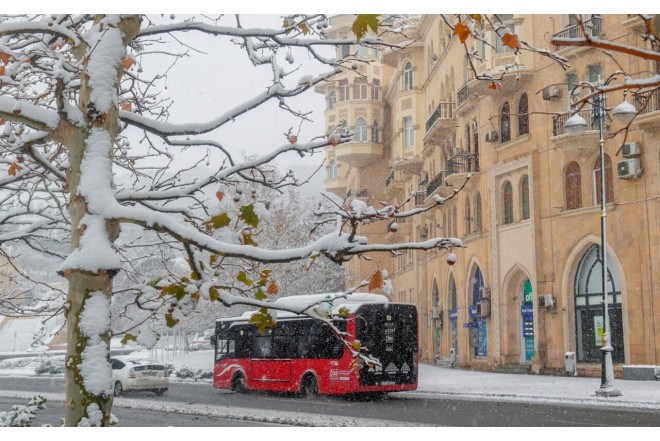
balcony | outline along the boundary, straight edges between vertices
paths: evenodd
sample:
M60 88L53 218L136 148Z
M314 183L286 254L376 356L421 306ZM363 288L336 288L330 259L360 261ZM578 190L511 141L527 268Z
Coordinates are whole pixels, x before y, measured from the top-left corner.
M648 132L660 131L660 90L650 90L634 94L634 104L639 112L635 120L642 129Z
M407 155L402 158L396 158L390 162L390 167L396 171L411 174L419 174L422 168L423 164L423 158L417 155L410 153L412 154Z
M389 198L396 198L402 201L404 193L404 183L406 175L402 172L394 170L392 170L386 179L385 184L384 195Z
M346 179L337 177L338 178L328 178L324 179L324 186L326 190L335 194L340 197L343 197L346 193L347 188Z
M351 199L349 198L365 200L369 198L368 190L363 188L350 188L346 194L346 199Z
M462 152L448 159L447 168L447 176L445 180L449 185L453 186L458 184L462 184L467 177L467 175L479 171L479 156L475 154L465 153Z
M557 33L553 34L552 38L553 40L557 38L561 39L565 39L572 38L570 39L582 38L585 36L583 28L592 28L591 34L594 36L599 36L602 32L602 18L597 16L584 21L582 26L577 25L572 25ZM555 52L562 51L567 51L572 48L571 54L577 53L579 49L586 49L583 47L563 46L555 44L554 47Z
M559 115L553 117L553 135L551 139L558 146L581 156L587 156L594 152L597 147L600 135L599 136L598 118L593 113L593 109L584 109L579 111L580 116L586 120L588 129L582 133L574 134L567 133L565 126L567 120L573 115L570 113ZM606 121L605 127L608 126Z
M444 197L448 196L449 192L453 191L449 185L446 182L447 177L450 173L446 170L444 170L439 173L427 184L426 189L426 198L430 197L437 193Z
M475 93L473 85L474 81L465 84L458 90L457 95L456 110L463 108L466 103L470 102L473 98L477 98L478 95Z
M456 127L455 116L455 104L452 102L440 102L426 122L426 131L423 137L424 144L441 142L448 133Z
M383 145L370 142L350 142L348 143L340 144L335 147L335 158L339 161L343 162L353 167L362 168L382 158L384 149Z

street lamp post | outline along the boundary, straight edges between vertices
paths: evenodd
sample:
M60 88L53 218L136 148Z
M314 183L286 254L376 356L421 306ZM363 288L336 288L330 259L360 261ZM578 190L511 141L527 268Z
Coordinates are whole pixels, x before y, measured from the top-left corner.
M606 181L603 120L606 116L605 94L591 83L580 83L589 87L592 92L598 92L594 97L592 105L595 110L593 115L597 117L599 129L599 143L601 190L601 240L602 286L604 330L601 351L602 355L601 378L601 386L596 392L597 396L612 397L622 395L621 391L614 386L614 375L612 359L612 350L608 306L607 275L607 236ZM624 92L624 101L613 109L613 116L622 124L628 124L636 115L636 108L627 101L626 95ZM586 121L577 112L567 120L565 126L568 133L579 133L587 129ZM602 83L599 78L598 86ZM605 84L614 77L613 75Z

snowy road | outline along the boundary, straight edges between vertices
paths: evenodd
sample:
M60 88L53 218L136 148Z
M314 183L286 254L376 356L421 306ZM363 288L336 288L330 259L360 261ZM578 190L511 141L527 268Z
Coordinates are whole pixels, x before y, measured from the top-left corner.
M226 420L232 420L238 425L273 424L323 426L404 426L408 425L491 426L659 426L660 420L657 411L638 409L614 409L540 403L494 402L475 399L432 397L422 394L408 398L392 396L386 399L373 401L351 401L343 398L321 397L309 400L292 397L254 393L243 395L213 389L209 384L173 383L165 396L157 397L150 393L136 393L116 400L116 413L119 417L122 413L145 416L138 421L124 420L124 425L183 426L220 426ZM63 379L22 378L18 380L0 376L0 396L29 397L32 390L46 392L53 403L63 400ZM23 392L14 392L20 386ZM0 403L9 402L5 398Z

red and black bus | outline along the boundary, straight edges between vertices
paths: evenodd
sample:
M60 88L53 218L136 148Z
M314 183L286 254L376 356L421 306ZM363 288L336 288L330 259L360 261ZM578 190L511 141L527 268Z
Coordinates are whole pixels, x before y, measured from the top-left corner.
M334 319L333 325L348 334L347 342L358 341L365 352L380 363L367 363L357 357L341 342L328 324L302 315L279 312L275 326L260 334L255 325L247 322L253 313L245 313L240 317L220 319L216 321L214 387L242 392L249 390L281 392L296 392L303 395L326 394L345 394L413 390L417 389L418 367L418 327L417 312L414 305L388 302L386 297L379 295L355 293L345 298L335 298L331 295L324 295L318 298L328 299L334 316L343 308L344 317ZM315 296L286 297L277 302L305 301L309 303Z

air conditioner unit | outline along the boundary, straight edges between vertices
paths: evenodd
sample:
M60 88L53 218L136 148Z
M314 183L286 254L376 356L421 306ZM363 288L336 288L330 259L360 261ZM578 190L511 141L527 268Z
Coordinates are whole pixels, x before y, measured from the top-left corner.
M561 89L559 86L555 85L551 85L543 89L542 94L544 100L548 100L552 101L561 98Z
M428 172L424 171L421 171L420 173L420 177L419 184L422 185L427 183L428 181Z
M639 158L630 158L617 162L617 176L621 179L632 179L641 176L642 171Z
M486 287L480 287L479 290L479 297L482 299L486 299L490 298L490 288Z
M538 298L538 307L543 308L551 308L553 307L555 303L555 299L553 295L551 294L540 294Z
M631 142L623 145L622 150L622 156L625 158L638 157L641 153L641 148L638 142Z
M483 299L476 303L477 309L477 316L480 318L486 318L490 316L490 301L487 299Z
M441 311L440 307L432 307L432 317L434 318L438 318L440 317L442 312Z
M493 131L486 133L485 140L487 142L496 142L498 139L498 135L497 131Z

